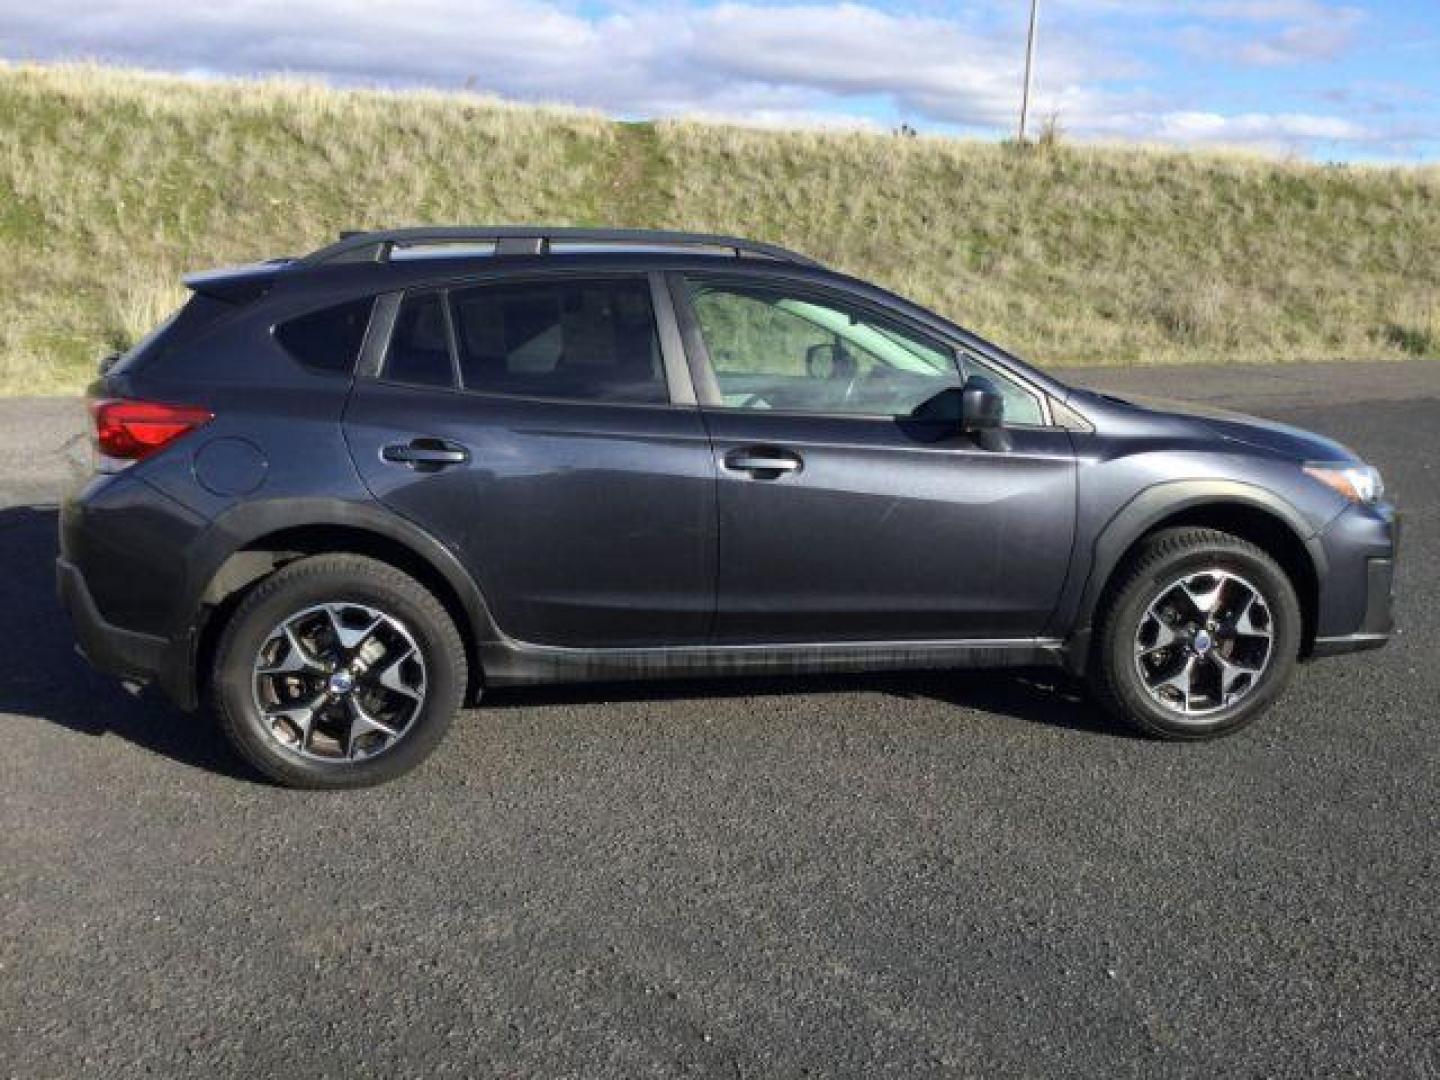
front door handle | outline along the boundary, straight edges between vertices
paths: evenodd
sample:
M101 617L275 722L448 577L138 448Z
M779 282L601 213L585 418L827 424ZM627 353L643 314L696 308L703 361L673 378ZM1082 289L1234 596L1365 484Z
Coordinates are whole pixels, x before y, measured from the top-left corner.
M725 467L733 471L746 472L758 478L773 478L781 474L799 472L802 468L802 461L799 456L789 451L770 447L751 447L731 451L724 456Z
M418 470L434 470L449 466L465 464L470 460L470 453L465 447L451 441L435 438L417 438L406 444L391 444L382 448L381 455L384 460L407 465Z

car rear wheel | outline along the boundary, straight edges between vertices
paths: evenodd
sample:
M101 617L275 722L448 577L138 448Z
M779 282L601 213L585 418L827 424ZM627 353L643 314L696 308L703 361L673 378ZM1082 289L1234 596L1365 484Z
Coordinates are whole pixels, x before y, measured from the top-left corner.
M1189 528L1164 531L1147 540L1117 579L1101 612L1091 676L1098 701L1113 715L1145 733L1167 739L1196 740L1227 734L1254 720L1281 693L1293 672L1301 638L1301 613L1293 585L1281 567L1262 549L1236 536L1210 529Z
M223 631L215 655L210 690L224 732L238 751L267 776L288 787L345 788L373 785L403 774L422 762L440 742L462 700L468 674L463 644L451 617L434 595L399 569L367 557L337 554L303 558L287 565L257 585L235 611Z

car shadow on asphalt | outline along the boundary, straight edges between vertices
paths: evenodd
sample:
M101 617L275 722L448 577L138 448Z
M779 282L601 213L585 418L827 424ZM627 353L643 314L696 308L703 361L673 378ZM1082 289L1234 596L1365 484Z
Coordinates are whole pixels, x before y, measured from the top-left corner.
M670 680L652 683L616 683L502 688L485 693L483 707L497 709L646 701L676 701L777 696L872 693L905 700L928 699L956 706L1094 736L1132 738L1131 732L1113 723L1085 698L1078 685L1055 670L1028 671L893 672L869 674L841 674Z
M70 622L60 607L54 583L54 561L57 550L57 509L51 505L0 508L0 608L11 620L13 640L0 654L0 715L30 716L87 736L116 736L146 750L196 768L249 782L264 780L230 748L208 715L183 713L154 690L131 695L117 680L97 673L76 653ZM485 695L487 709L621 701L706 699L867 691L903 698L924 698L1092 735L1124 736L1055 671L1029 673L985 672L802 676L682 680L673 682L510 688Z
M51 505L0 508L0 609L10 621L13 637L6 649L0 649L0 715L35 717L88 737L114 736L154 753L205 771L257 783L263 778L232 751L208 716L185 714L153 690L131 695L117 680L95 672L75 650L71 625L60 604L55 587L54 562L57 551L57 509Z

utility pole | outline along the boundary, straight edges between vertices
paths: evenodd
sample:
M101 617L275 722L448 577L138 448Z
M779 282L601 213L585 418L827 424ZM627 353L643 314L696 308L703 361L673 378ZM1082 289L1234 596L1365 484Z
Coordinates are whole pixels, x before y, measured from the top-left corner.
M1039 0L1031 0L1025 63L1023 93L1019 121L1018 140L1022 145L1026 139L1027 120L1032 89L1034 56L1036 37L1038 6Z

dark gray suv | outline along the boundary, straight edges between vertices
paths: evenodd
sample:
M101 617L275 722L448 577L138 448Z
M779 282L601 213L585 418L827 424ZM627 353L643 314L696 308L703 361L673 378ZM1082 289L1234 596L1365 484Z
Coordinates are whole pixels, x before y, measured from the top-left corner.
M436 747L457 709L485 686L726 674L1057 665L1085 678L1105 709L1151 735L1192 740L1234 731L1278 696L1299 659L1380 646L1390 633L1395 519L1376 472L1332 440L1260 420L1107 397L1069 387L923 308L777 247L706 234L510 227L353 233L311 255L193 276L189 303L129 353L110 362L91 391L99 471L63 508L58 583L90 661L131 681L156 683L185 709L208 699L237 750L278 782L339 788L380 782L413 767Z

